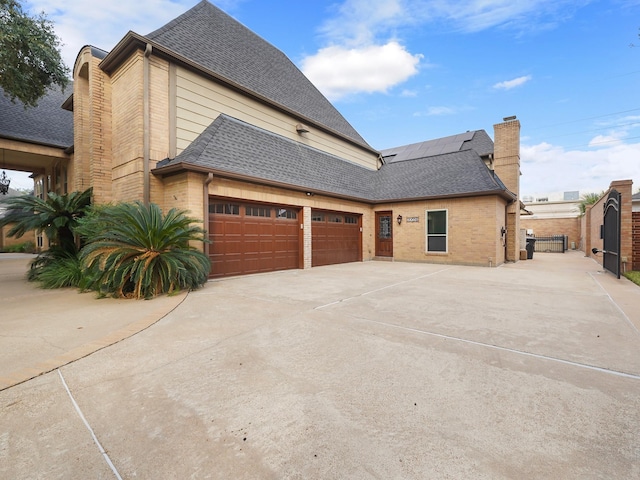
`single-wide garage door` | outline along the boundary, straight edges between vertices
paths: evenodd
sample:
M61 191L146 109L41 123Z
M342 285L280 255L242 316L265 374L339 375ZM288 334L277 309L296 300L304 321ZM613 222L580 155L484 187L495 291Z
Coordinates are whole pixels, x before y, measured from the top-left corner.
M219 277L300 268L300 238L299 209L274 205L256 205L216 198L211 198L209 206L209 253L212 264L210 277Z
M317 266L362 261L361 238L361 216L347 213L319 211L313 210L312 215L312 266Z

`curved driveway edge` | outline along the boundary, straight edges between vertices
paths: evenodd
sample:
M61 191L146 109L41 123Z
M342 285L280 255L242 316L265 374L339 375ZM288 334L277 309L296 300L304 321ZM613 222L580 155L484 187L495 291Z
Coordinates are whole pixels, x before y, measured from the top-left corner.
M148 301L141 300L97 299L93 293L80 293L75 289L42 290L23 279L32 255L18 254L0 254L0 289L3 293L2 312L0 319L0 391L54 370L123 340L151 326L176 308L188 296L186 291L173 296L164 296Z

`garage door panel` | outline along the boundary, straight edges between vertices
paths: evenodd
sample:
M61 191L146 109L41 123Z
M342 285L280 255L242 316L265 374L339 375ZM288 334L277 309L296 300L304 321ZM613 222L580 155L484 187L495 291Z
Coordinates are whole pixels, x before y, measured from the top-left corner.
M360 228L361 222L361 217L356 215L337 212L321 212L313 211L312 216L312 266L317 266L362 261L361 246L362 241Z
M247 274L294 268L299 268L300 230L298 216L298 210L270 205L248 205L212 198L210 202L210 238L212 242L209 247L212 264L212 277Z

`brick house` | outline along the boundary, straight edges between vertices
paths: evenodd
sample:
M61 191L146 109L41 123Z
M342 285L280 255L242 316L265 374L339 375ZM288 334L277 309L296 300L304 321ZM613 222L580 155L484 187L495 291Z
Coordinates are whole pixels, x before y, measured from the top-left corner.
M494 126L494 141L482 130L379 152L372 148L284 54L205 0L146 37L130 31L109 53L87 45L80 51L73 69L73 95L62 100L59 91L50 94L65 109L51 114L73 119L64 140L39 142L35 134L40 127L24 125L17 135L6 126L12 121L0 118L0 143L6 167L32 171L43 192L82 190L93 186L95 203L136 200L156 203L166 210L175 207L188 210L193 217L203 222L212 243L202 246L211 259L213 277L385 258L397 260L492 266L519 259L519 164L520 124L514 117ZM20 161L35 154L43 162L30 166Z

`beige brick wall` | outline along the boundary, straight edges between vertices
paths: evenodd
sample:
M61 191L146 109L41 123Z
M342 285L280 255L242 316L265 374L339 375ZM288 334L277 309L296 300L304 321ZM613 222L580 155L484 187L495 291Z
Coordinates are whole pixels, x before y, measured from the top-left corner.
M486 197L459 198L381 205L376 206L375 211L392 211L394 220L400 215L404 218L400 226L394 223L393 232L394 244L393 248L394 260L403 261L417 261L447 264L461 264L487 266L495 266L504 263L504 248L501 241L500 230L504 223L505 201L497 196L484 196ZM447 210L448 220L448 253L426 252L426 210ZM417 218L418 222L409 222L408 218Z
M207 175L193 172L184 172L179 174L164 178L164 187L165 195L161 204L164 212L174 208L187 211L189 216L195 219L199 222L203 222L205 217L204 210L204 185Z
M142 86L143 74L143 57L142 52L138 51L129 59L112 75L113 129L113 169L112 174L114 199L121 201L143 200L143 90Z
M69 191L82 190L93 186L93 197L95 202L102 203L111 201L112 197L111 187L112 135L112 125L111 120L112 110L110 78L98 67L100 60L92 56L90 47L85 47L79 55L74 74L74 142L75 148L73 164L69 174Z
M520 220L520 224L521 228L533 230L534 236L568 235L568 245L570 249L572 241L579 249L581 236L580 231L581 224L580 217L568 218L555 218L533 219L523 216Z

